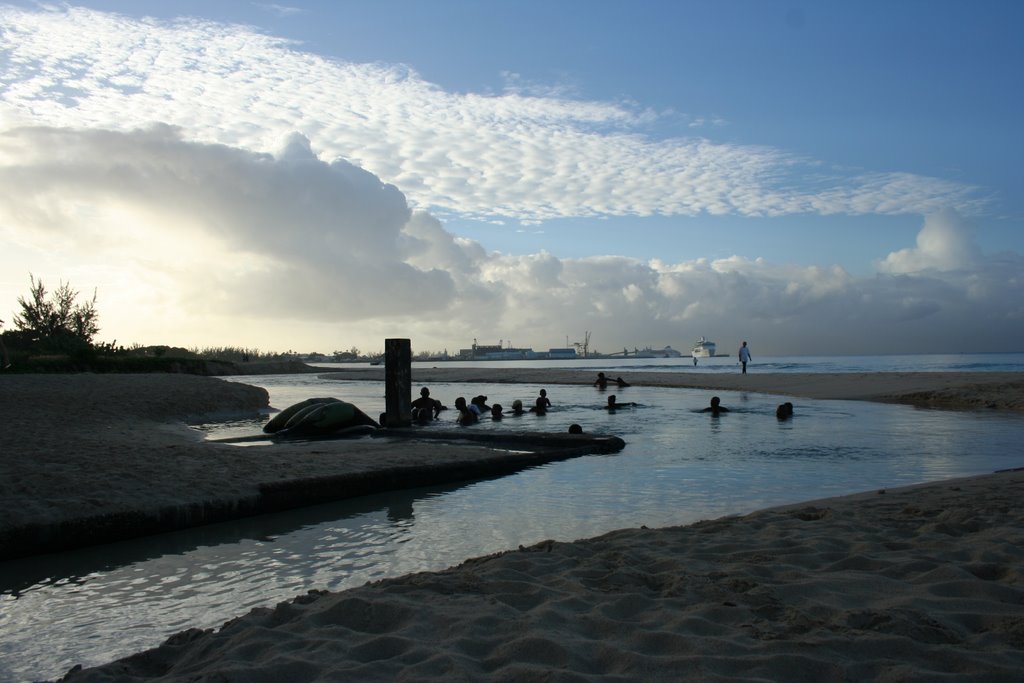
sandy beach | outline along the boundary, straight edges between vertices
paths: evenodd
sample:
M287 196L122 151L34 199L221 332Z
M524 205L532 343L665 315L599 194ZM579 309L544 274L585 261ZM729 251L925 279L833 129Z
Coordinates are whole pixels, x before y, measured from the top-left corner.
M1024 472L1016 472L832 499L673 528L625 530L574 543L546 542L494 556L474 559L444 572L415 574L335 594L314 592L228 622L217 631L186 630L155 649L97 668L69 673L65 681L219 680L228 681L276 680L717 681L1018 681L1024 664L1024 521L1019 501L1024 499Z
M1024 589L1021 581L1023 472L1011 472L802 504L675 528L625 530L574 543L549 542L467 562L445 572L410 575L335 594L315 593L235 619L216 631L184 631L154 650L95 669L71 672L66 680L424 680L960 680L1016 680L1024 666ZM183 422L203 415L252 415L267 405L265 390L210 378L181 375L0 375L0 402L9 428L0 433L0 549L45 547L50 537L75 533L103 540L103 528L117 530L127 519L186 524L253 513L247 506L274 488L321 483L335 496L340 482L362 482L365 493L421 477L470 477L477 467L529 466L482 444L383 439L280 445L255 457L248 449L202 442ZM631 384L756 391L813 398L880 400L950 408L1022 410L1024 381L1014 374L716 375L636 373ZM591 383L593 373L577 371L516 371L441 368L416 371L412 381ZM379 368L352 371L351 379L373 379Z

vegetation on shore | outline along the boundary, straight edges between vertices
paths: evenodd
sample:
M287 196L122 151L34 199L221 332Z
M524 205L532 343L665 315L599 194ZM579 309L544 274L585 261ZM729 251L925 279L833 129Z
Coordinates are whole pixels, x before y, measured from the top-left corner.
M319 353L301 354L294 352L263 352L256 348L234 347L187 348L167 346L118 345L116 341L95 343L94 339L100 328L96 293L88 300L79 303L77 291L63 281L53 292L48 291L43 282L30 274L30 292L17 300L21 311L12 320L15 330L0 330L0 349L3 353L0 371L24 373L71 372L119 372L124 373L171 372L210 375L248 374L262 368L277 368L279 372L302 371L305 361L343 361L378 360L380 355L363 356L355 347L347 351L335 351L331 357Z

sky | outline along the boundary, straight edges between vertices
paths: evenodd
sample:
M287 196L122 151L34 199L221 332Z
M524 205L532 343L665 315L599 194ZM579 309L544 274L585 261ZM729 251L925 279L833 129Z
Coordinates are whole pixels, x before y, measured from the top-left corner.
M685 352L702 335L730 354L746 339L756 355L1000 352L1024 350L1024 40L1024 4L1006 0L971 3L924 0L847 2L542 0L371 0L327 2L0 2L0 315L9 329L34 276L52 290L65 281L87 298L96 293L101 342L200 348L229 346L295 352L382 351L386 337L411 338L414 353L499 343L543 350L589 339L593 351L672 346Z

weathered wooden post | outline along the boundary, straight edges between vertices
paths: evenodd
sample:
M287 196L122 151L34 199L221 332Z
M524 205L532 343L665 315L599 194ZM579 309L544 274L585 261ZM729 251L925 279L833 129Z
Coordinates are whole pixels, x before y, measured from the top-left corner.
M385 339L385 420L384 427L407 427L411 425L411 343L409 339Z

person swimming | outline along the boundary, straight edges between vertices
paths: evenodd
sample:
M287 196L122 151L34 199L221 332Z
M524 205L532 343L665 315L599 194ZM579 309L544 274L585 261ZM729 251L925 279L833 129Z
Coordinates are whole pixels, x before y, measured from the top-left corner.
M614 412L617 408L632 407L637 405L636 403L632 402L621 403L617 401L616 395L610 395L607 400L607 404L604 408L610 412Z
M479 395L472 398L470 402L472 408L474 405L481 415L491 412L491 406L487 405L487 396Z
M478 422L478 413L470 409L465 398L460 396L455 401L455 407L458 411L457 423L464 426Z
M512 415L519 416L525 414L526 411L524 410L522 401L519 399L515 399L512 403Z
M714 417L720 414L720 413L729 412L729 409L720 405L720 397L715 396L710 399L710 405L699 412L711 413Z
M788 402L777 405L776 416L779 420L785 420L793 416L793 404Z

